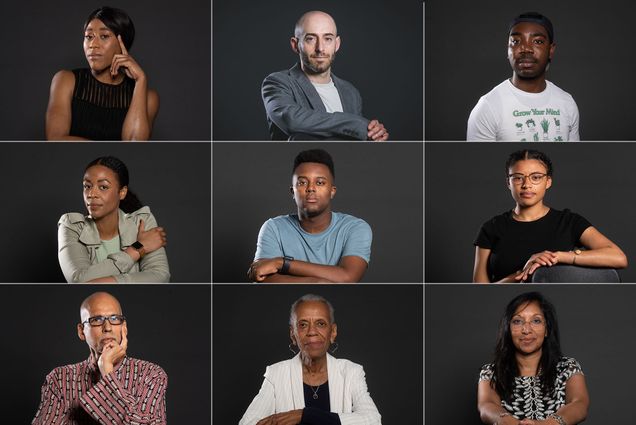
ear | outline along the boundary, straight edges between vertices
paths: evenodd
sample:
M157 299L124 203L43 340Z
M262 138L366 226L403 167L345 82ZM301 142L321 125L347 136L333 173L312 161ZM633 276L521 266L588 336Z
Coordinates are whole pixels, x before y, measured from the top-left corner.
M549 176L547 176L546 186L546 190L550 188L552 184L552 178Z
M550 47L549 54L549 59L552 60L553 58L556 47L556 44L554 43L552 43Z
M123 186L125 187L120 188L119 193L120 200L122 200L126 197L128 188L126 187L128 186Z
M289 328L289 332L290 338L292 345L297 345L295 338L294 330L292 326L290 324Z
M337 52L339 50L341 42L341 40L340 36L336 36L335 43L335 51Z
M337 191L337 187L336 186L332 186L330 196L331 199L334 199L335 196Z
M298 54L299 52L298 46L299 42L299 39L294 36L295 37L291 37L290 42L291 47L294 52Z
M331 343L334 343L337 336L337 324L333 323L331 327L332 328L331 335Z
M510 178L506 178L506 185L510 190L511 188Z
M84 328L83 324L79 323L77 325L77 330L78 336L80 340L85 341L86 339L85 335L84 334Z
M294 188L295 187L291 186L289 188L291 195L292 193L292 199L294 195Z

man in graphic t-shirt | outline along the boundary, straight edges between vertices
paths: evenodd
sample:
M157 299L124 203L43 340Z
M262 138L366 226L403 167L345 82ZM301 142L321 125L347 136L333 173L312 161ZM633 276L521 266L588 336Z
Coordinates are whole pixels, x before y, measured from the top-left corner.
M514 74L481 98L470 114L467 129L467 141L579 141L579 117L577 105L571 95L545 79L545 75L555 50L553 25L548 18L538 13L530 12L517 16L509 26L508 58Z
M285 282L303 283L318 282L358 282L366 272L371 252L372 232L370 226L363 220L347 214L331 211L331 203L336 193L334 164L330 154L320 148L300 152L295 159L293 169L291 192L297 208L297 214L283 215L269 219L262 225L258 237L255 258L248 272L249 281L270 283Z
M331 73L331 67L341 43L334 20L330 15L319 11L312 11L304 14L296 24L294 34L290 41L293 51L299 55L300 61L289 70L272 73L264 79L262 86L262 96L267 115L267 119L272 140L359 140L386 141L389 135L383 124L374 119L370 120L362 116L362 99L357 89L350 83L337 77Z

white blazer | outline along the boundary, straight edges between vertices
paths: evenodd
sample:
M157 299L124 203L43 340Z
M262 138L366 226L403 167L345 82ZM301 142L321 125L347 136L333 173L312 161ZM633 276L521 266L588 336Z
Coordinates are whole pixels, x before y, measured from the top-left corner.
M337 413L342 425L381 425L381 416L368 391L364 371L362 366L345 359L336 359L327 353L327 369L331 412ZM276 413L305 408L302 371L302 362L299 354L293 358L268 366L264 375L264 380L260 390L247 409L238 425L255 425L259 420Z

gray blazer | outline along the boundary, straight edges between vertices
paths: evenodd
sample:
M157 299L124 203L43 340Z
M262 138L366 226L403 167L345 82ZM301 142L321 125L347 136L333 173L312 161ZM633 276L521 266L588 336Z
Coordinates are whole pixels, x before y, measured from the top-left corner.
M305 134L322 139L328 139L367 140L368 127L369 121L362 116L362 99L357 89L350 83L331 74L332 79L338 91L342 104L344 112L327 113L321 98L297 62L291 69L273 73L266 77L262 84L262 97L266 111L270 134L272 140L287 140L295 134Z
M96 278L112 276L119 282L135 282L158 283L169 282L170 275L166 252L163 247L146 255L136 263L127 253L122 251L108 256L106 260L98 263L96 252L101 243L98 230L94 221L91 217L78 213L67 213L62 216L58 223L58 258L63 273L68 283L86 282ZM157 227L157 223L149 208L145 206L129 214L119 210L119 229L120 243L122 250L133 244L137 239L139 222L143 219L146 230Z

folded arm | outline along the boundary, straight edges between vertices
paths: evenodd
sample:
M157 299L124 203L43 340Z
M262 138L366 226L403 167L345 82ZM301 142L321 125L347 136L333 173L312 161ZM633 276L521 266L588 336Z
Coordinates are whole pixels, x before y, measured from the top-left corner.
M309 134L325 138L342 136L347 137L352 137L358 140L367 140L369 120L361 116L352 113L340 112L329 113L315 110L301 106L294 98L290 83L276 74L272 74L265 79L262 86L262 95L267 115L275 125L288 135L300 133Z
M276 282L301 282L303 278L310 279L309 282L336 282L341 283L354 282L359 282L362 278L367 268L367 262L360 257L354 256L343 256L337 266L322 265L303 261L295 260L291 261L287 275L280 274L283 264L283 258L259 259L252 264L248 273L250 281L271 283Z
M117 379L115 370L106 375L80 398L81 407L102 425L112 424L112 418L120 418L122 425L142 424L147 425L166 425L165 393L167 385L167 377L164 371L157 367L147 372L145 376L138 376L141 381L136 389L127 388Z

